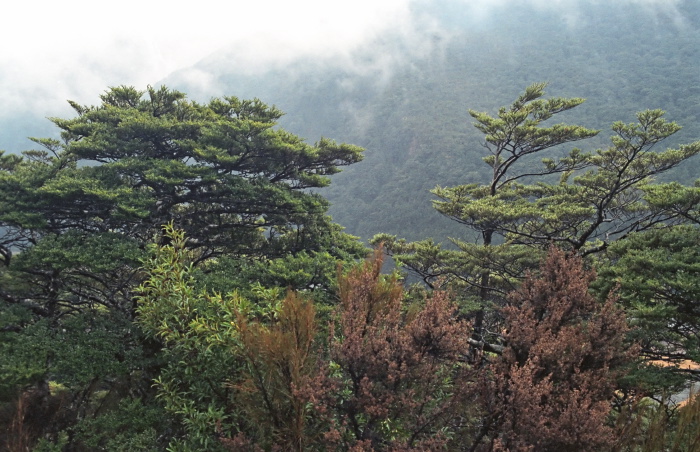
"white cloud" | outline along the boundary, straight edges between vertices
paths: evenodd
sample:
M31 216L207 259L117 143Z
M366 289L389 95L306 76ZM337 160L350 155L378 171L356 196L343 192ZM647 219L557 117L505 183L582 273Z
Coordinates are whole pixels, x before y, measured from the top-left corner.
M193 64L218 50L232 47L238 49L241 64L291 60L302 54L327 54L347 51L380 32L407 19L410 14L407 1L398 0L355 0L351 2L333 2L325 0L274 0L225 2L210 0L188 3L157 0L124 0L108 3L82 0L42 1L24 0L3 7L4 22L0 35L0 115L6 116L18 111L41 111L48 115L66 112L65 99L92 104L108 85L131 84L140 87L156 82L176 70Z
M248 72L272 65L283 65L301 56L329 57L352 64L353 51L388 30L405 39L407 52L430 52L429 37L433 30L429 18L415 16L415 5L430 4L430 0L355 0L351 1L307 0L229 0L202 0L192 3L177 3L170 0L122 0L104 3L93 0L14 0L3 8L3 23L0 29L0 119L30 111L46 116L71 114L65 99L87 104L97 103L99 94L109 86L128 84L142 88L165 78L172 72L188 68L215 52L225 51L232 56L230 64ZM526 2L538 8L556 8L569 15L570 21L575 22L577 9L586 4L610 0L455 0L470 9L472 17L488 19L494 8L502 8L513 2ZM678 0L615 0L675 15ZM391 76L391 66L400 62L405 55L378 55L368 68L384 77ZM200 70L183 71L189 82L204 92L212 82L212 75Z

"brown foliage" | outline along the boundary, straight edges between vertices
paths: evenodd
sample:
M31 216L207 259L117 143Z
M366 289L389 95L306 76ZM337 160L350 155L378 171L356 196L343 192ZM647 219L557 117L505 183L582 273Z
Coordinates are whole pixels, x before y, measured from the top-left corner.
M341 306L337 328L331 328L329 374L319 382L324 398L318 402L333 414L326 440L337 447L352 450L434 450L446 447L447 439L439 432L462 411L469 381L459 360L466 350L471 328L456 317L456 309L447 293L435 292L415 314L409 315L402 310L403 290L395 277L380 275L382 260L381 250L377 250L372 258L339 278Z
M624 408L617 417L616 424L620 432L619 439L613 451L618 452L656 452L662 450L668 452L700 452L700 397L691 390L688 398L684 403L676 404L670 400L664 398L660 402L648 398L640 397Z
M266 325L239 317L240 340L247 364L246 377L234 384L236 403L249 420L251 436L240 435L222 442L233 450L292 450L409 451L469 448L480 451L568 451L607 450L614 441L614 431L606 425L618 370L635 351L625 350L624 339L628 326L613 297L601 305L587 291L594 274L584 270L580 258L552 249L538 277L529 277L520 289L509 296L509 304L502 312L506 323L504 354L480 370L478 380L464 361L472 329L460 319L448 293L435 291L414 309L405 308L402 287L396 277L381 275L382 255L379 249L372 258L339 276L340 305L323 346L318 340L313 303L291 293L286 297L276 322ZM476 409L486 414L476 418Z
M67 407L66 394L54 395L49 394L48 385L44 388L38 385L38 387L22 391L13 402L9 403L0 410L0 425L8 426L0 432L0 450L11 452L23 452L31 450L42 437L54 438L59 430L69 422L68 418L74 414Z
M445 449L449 439L442 430L459 431L459 421L464 413L465 399L470 385L462 359L471 332L468 324L457 319L455 307L446 293L437 291L409 314L403 305L403 292L400 282L394 277L381 275L382 253L380 249L368 261L339 276L340 303L326 341L318 341L313 303L293 293L288 294L275 321L265 324L240 315L237 320L241 351L246 367L240 379L230 383L236 408L245 414L246 421L241 433L231 436L219 429L221 444L231 450L285 450L412 451Z
M276 322L270 325L249 321L241 314L238 319L241 346L247 365L243 380L232 386L237 392L237 402L246 414L247 421L251 428L259 432L259 437L284 450L305 451L313 441L314 436L307 421L308 386L318 369L315 360L314 340L316 333L315 311L312 303L291 292L284 300ZM244 450L245 438L240 436L223 441L234 450Z
M537 277L528 277L520 289L510 295L508 306L503 309L506 325L505 338L507 345L502 356L490 366L491 375L482 379L483 406L487 413L481 433L482 437L491 437L490 442L474 446L474 450L509 451L600 451L610 447L614 439L613 430L605 424L619 369L636 352L627 348L623 342L628 328L623 312L617 308L613 296L601 305L588 293L588 285L596 275L584 269L580 258L552 248Z

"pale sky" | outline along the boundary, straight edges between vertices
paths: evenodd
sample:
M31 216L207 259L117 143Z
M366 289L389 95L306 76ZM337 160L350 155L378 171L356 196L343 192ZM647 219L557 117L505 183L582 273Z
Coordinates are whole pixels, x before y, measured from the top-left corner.
M149 84L155 84L176 70L189 67L217 51L233 49L236 59L231 63L250 70L269 64L282 64L302 55L332 56L348 54L390 28L408 37L417 28L430 28L412 13L410 4L429 0L201 0L194 2L154 0L10 0L3 5L0 23L0 119L30 111L42 116L59 116L71 113L65 100L70 99L85 104L94 104L107 87L126 84L142 89ZM510 1L525 1L543 8L575 9L580 0L455 0L471 10L474 17L488 16L489 7L506 5ZM673 7L677 0L615 0L647 6Z
M355 0L351 2L327 0L246 0L181 2L156 0L119 0L107 2L92 0L15 0L3 7L0 29L0 115L10 115L13 111L45 109L48 116L55 113L57 99L64 105L66 99L93 104L108 86L127 84L141 88L156 83L174 71L194 64L217 50L235 47L240 53L240 64L290 60L302 54L326 54L346 52L368 40L384 29L409 21L408 2L403 0Z

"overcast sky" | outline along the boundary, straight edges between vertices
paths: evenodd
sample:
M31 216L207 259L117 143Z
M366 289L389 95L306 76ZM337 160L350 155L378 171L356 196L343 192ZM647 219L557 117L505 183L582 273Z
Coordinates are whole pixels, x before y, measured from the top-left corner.
M154 0L120 0L109 2L74 0L14 0L9 7L3 6L0 45L0 115L9 115L14 111L39 108L54 111L56 100L72 99L81 102L97 102L97 96L109 86L127 84L143 87L156 83L177 69L191 65L220 49L234 46L242 51L241 59L272 61L290 59L303 52L314 54L348 51L384 29L408 21L408 2L401 0L355 0L351 2L323 0L245 0L181 2Z
M12 4L3 6L0 28L0 119L28 111L44 116L61 115L69 112L65 99L69 99L88 104L96 103L99 95L109 86L125 84L143 88L148 84L155 84L174 71L191 65L222 49L236 49L238 57L235 63L251 68L273 63L282 64L304 54L327 56L346 54L388 29L395 29L408 36L417 27L426 27L426 18L417 18L411 11L409 0L228 0L203 0L187 3L170 0L119 0L108 2L89 0L11 0ZM526 1L538 7L575 11L579 0L455 0L471 10L474 17L487 18L490 7L506 5L510 1ZM677 0L615 0L650 7L673 8Z

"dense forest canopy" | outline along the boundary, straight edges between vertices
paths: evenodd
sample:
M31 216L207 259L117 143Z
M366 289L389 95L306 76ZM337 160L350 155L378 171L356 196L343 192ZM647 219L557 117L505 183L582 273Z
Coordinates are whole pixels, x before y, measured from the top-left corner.
M307 189L324 187L340 167L361 161L362 148L321 139L314 146L275 126L281 112L260 102L227 97L200 104L171 89L119 87L106 90L98 107L71 103L78 116L53 120L63 139L33 139L45 149L0 155L0 246L0 357L3 447L10 450L125 450L376 450L636 450L640 440L693 450L699 401L679 410L662 397L697 376L675 363L697 358L697 252L685 243L697 235L700 187L651 181L700 153L700 141L661 151L654 148L681 129L658 109L639 112L636 123L615 122L611 146L588 153L576 148L558 158L545 157L538 168L528 161L553 147L594 137L598 131L549 119L583 105L583 98L545 97L546 82L531 85L495 115L469 110L487 144L483 161L493 176L488 183L435 188L436 210L482 237L476 244L454 240L457 249L444 249L430 238L414 243L384 233L373 239L378 249L363 263L358 261L368 251L326 215L327 201ZM425 284L405 289L399 273L381 274L384 251L402 267L420 276ZM634 284L637 252L647 253L648 285ZM591 264L603 270L597 280Z
M87 104L69 101L70 112L39 121L42 111L0 117L0 172L0 449L20 452L133 451L389 450L689 452L700 450L700 397L678 403L678 394L700 380L700 181L698 173L700 146L700 6L693 0L667 2L469 2L411 2L411 27L384 29L369 45L328 57L289 59L284 64L243 67L225 50L168 76L165 85L108 87Z

